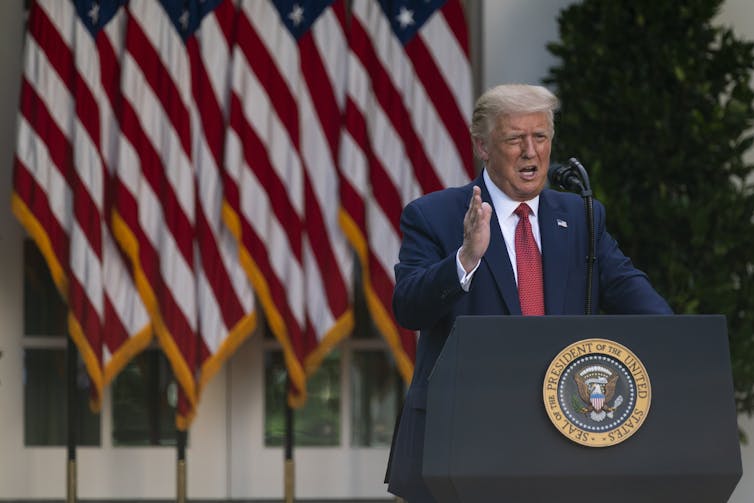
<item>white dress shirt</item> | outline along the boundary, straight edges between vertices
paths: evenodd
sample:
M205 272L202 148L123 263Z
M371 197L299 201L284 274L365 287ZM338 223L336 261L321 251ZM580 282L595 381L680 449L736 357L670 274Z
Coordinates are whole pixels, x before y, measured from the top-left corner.
M517 275L515 241L515 230L520 218L514 213L520 202L512 199L493 183L485 168L483 175L484 183L490 195L494 211L498 218L500 229L502 233L516 282L518 281ZM541 253L541 242L538 218L539 194L536 197L524 202L531 208L532 212L529 217L534 238ZM468 291L474 274L481 261L477 263L471 271L467 273L461 264L459 256L460 247L456 255L456 261L458 277L464 291Z

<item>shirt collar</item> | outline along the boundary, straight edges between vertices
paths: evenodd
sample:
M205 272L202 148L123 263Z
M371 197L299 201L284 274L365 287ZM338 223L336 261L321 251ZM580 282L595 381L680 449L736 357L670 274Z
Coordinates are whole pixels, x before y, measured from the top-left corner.
M486 186L491 198L494 208L499 219L506 219L512 216L514 212L521 202L513 200L498 187L490 178L486 168L483 172L483 178ZM540 195L539 194L530 200L524 201L531 209L534 216L538 216L538 208Z

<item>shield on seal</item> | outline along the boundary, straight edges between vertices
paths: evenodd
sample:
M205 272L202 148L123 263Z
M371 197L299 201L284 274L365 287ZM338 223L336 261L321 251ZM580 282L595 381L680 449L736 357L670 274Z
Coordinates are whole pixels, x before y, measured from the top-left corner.
M595 411L599 412L602 408L605 400L605 396L599 386L599 385L595 384L590 395L590 401L595 410Z

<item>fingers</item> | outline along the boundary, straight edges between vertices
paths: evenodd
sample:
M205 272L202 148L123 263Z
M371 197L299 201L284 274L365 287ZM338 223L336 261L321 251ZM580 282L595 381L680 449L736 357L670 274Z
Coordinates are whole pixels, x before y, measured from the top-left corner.
M492 212L492 208L490 204L486 202L481 203L481 208L482 222L487 224L488 226L491 216Z
M475 225L480 216L482 216L481 210L482 206L481 191L478 186L474 186L472 196L470 200L465 220L468 220L468 224Z
M480 187L475 185L473 188L472 196L470 202L470 207L475 207L477 208L481 207L482 202L481 195L481 191Z
M465 215L463 224L464 228L463 243L459 253L459 258L465 270L468 272L476 265L484 254L489 243L490 227L489 229L492 209L489 203L482 201L480 187L474 186L468 209Z

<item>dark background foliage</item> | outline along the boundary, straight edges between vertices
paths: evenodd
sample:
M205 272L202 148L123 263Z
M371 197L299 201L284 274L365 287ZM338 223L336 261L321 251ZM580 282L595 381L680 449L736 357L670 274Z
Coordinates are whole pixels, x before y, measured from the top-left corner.
M595 194L608 208L608 227L637 266L646 272L677 313L692 314L719 313L727 315L738 411L751 414L754 409L754 191L754 165L745 163L744 152L752 146L753 98L750 80L754 66L753 44L736 38L732 31L714 22L722 0L586 0L563 10L559 18L560 41L547 47L559 60L546 80L563 102L557 120L553 159L562 161L575 155L588 170Z

